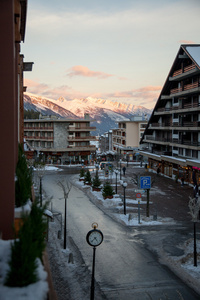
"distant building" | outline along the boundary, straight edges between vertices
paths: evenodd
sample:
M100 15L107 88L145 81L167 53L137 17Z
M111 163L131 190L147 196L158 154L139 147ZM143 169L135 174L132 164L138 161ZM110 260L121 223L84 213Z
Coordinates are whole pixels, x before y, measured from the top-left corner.
M141 142L146 144L146 150L141 153L148 162L150 167L156 170L159 166L161 172L166 175L173 178L184 178L185 181L192 182L192 174L195 169L200 184L200 45L191 44L189 45L181 45L176 57L173 63L149 121L143 136Z
M112 130L113 133L112 138L112 143L113 151L118 155L119 155L128 160L133 160L138 153L138 150L140 146L140 140L143 134L147 124L147 120L146 120L141 116L133 116L130 120L120 121L118 123L118 128Z
M84 119L77 119L73 120L69 119L59 119L55 117L49 118L26 120L24 120L24 135L26 140L33 149L37 151L39 157L47 162L52 163L80 163L84 161L88 163L92 154L96 152L96 145L90 145L90 141L96 141L95 136L91 136L90 132L96 130L96 127L91 127L90 124L91 120L87 114Z
M115 154L112 149L112 130L109 130L109 131L105 133L99 137L99 150L101 158L103 158L107 160L113 160L113 155Z

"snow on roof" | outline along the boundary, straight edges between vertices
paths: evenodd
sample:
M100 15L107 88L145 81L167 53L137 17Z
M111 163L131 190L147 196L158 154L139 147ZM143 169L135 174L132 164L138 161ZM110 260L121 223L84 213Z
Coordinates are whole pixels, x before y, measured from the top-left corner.
M187 46L185 47L187 51L195 61L198 65L199 67L200 65L200 45L196 45L198 46Z

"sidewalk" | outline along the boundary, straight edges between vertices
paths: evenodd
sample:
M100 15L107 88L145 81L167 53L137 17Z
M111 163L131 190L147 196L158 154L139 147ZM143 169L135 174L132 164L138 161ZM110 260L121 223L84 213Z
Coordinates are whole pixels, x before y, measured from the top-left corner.
M193 197L193 187L187 184L181 187L181 183L177 183L173 180L160 174L158 175L150 170L146 171L144 167L129 165L126 169L126 175L120 177L128 183L126 190L126 198L136 198L136 192L133 190L138 189L136 182L134 184L135 176L151 176L152 187L150 190L150 200L152 203L150 206L150 215L156 215L160 217L171 218L177 221L191 221L191 217L188 212L189 212L188 201L189 203L189 197ZM118 193L121 193L123 196L123 188L118 184ZM146 200L146 193L142 195L142 200ZM128 206L127 211L128 213Z

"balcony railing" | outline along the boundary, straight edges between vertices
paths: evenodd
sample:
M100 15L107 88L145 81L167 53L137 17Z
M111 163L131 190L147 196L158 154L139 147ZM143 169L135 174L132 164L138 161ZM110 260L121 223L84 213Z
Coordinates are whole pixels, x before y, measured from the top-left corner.
M76 137L72 136L68 136L68 140L72 141L73 140L86 140L91 141L96 140L96 137L94 136L87 136L81 137L83 136Z
M51 130L52 131L53 130L53 126L51 127L38 127L28 126L24 126L24 130L32 131L37 130L46 130L44 131L48 130L46 131Z
M200 107L200 103L185 103L187 104L183 104L181 107L180 105L178 106L167 107L166 109L166 107L158 108L156 112L154 113L159 112L167 112L175 110L185 109L196 108Z
M69 126L68 130L71 132L72 131L87 131L90 130L88 131L96 130L96 127L90 127L84 126L86 127L81 127Z
M170 90L170 94L174 94L189 90L199 87L200 85L198 81L197 80L196 82L189 84L182 86L184 87L175 88Z
M192 70L195 69L195 65L193 64L189 65L188 66L183 68L183 70L181 69L177 70L173 73L172 77L174 77L187 72Z
M163 127L200 127L200 121L197 121L193 122L173 122L157 123L152 123L150 124L150 128L153 127L160 127L158 128Z
M27 135L23 136L26 138L24 139L31 140L52 140L53 142L53 137L49 137L39 136L25 136Z

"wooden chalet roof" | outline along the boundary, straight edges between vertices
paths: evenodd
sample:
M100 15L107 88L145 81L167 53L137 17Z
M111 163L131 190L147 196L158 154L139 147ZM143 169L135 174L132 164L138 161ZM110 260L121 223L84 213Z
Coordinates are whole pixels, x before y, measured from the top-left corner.
M200 71L200 44L184 44L182 45L181 45L173 63L165 82L162 89L154 108L150 117L147 125L142 137L140 141L140 145L141 144L144 138L144 137L147 133L150 124L154 115L154 113L159 106L160 100L162 95L164 95L168 94L171 87L172 83L173 82L169 81L169 77L171 77L175 70L176 70L181 67L181 57L183 58L184 56L191 60L199 71ZM163 102L165 100L162 100L162 104Z

